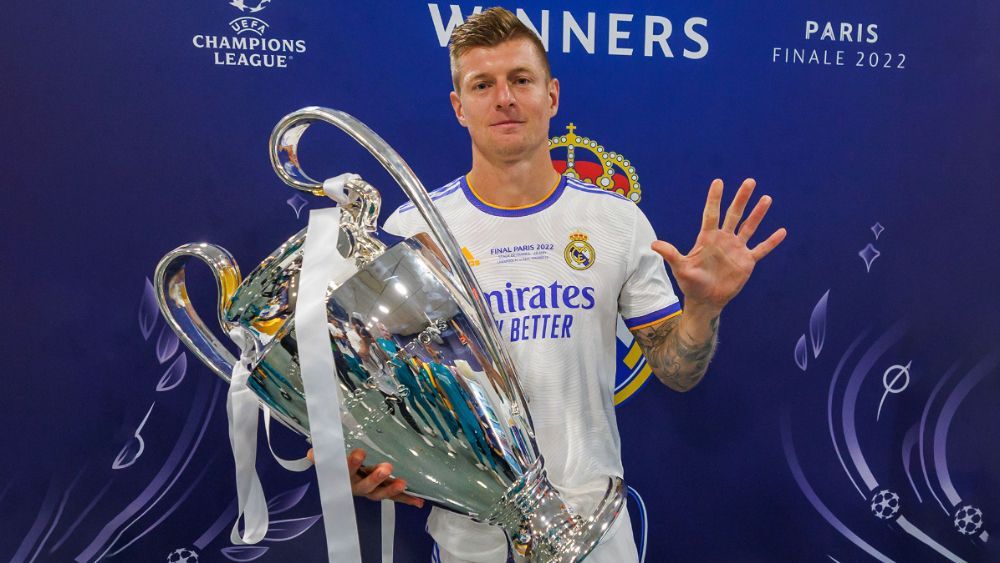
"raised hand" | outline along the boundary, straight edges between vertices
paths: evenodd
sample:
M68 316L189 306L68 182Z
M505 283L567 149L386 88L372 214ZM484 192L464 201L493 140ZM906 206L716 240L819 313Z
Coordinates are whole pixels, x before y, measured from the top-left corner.
M687 255L682 254L672 245L664 241L655 241L651 248L662 256L669 266L685 298L685 309L696 307L717 313L738 294L749 278L756 264L783 241L787 233L784 228L778 229L762 242L751 248L748 244L770 207L772 199L766 195L760 198L746 219L740 224L747 204L755 186L754 179L745 179L728 209L720 229L719 222L724 182L716 178L710 186L703 216L703 224L693 247Z

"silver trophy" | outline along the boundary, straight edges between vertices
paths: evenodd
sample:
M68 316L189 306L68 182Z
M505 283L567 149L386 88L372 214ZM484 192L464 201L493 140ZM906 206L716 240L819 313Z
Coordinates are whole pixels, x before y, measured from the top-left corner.
M368 464L391 462L395 477L405 479L409 492L436 505L503 528L517 560L570 562L582 559L595 547L625 505L624 484L620 478L610 477L606 494L590 516L577 515L548 481L534 438L529 411L512 364L475 279L459 247L420 181L397 153L373 131L344 112L312 106L283 117L269 137L272 166L283 181L296 189L321 195L324 185L308 176L300 166L298 144L304 132L317 120L335 125L359 142L383 165L421 213L434 238L423 233L388 247L374 237L381 201L377 190L361 179L348 180L341 215L340 254L353 260L357 270L346 282L328 287L326 306L330 341L342 398L341 419L347 449L364 448ZM217 284L219 324L227 332L238 327L257 341L249 385L276 419L308 438L311 432L297 356L294 312L306 230L289 238L243 280L233 255L215 244L186 244L165 255L156 268L155 285L160 308L182 343L227 382L237 358L208 329L190 303L185 283L185 267L193 257L209 265Z

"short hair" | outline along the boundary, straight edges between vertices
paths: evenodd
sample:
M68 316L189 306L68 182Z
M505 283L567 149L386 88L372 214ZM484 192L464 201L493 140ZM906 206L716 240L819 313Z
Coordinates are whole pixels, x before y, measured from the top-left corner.
M534 45L543 64L547 79L551 79L552 75L548 57L541 39L513 13L501 7L494 7L471 16L455 28L450 38L449 47L451 74L455 90L459 92L459 77L458 60L461 55L477 47L493 47L513 39L526 38Z

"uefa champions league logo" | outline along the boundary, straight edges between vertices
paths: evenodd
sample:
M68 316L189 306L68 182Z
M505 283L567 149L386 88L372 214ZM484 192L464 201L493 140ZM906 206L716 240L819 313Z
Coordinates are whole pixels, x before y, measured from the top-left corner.
M873 515L882 520L890 520L894 518L898 515L900 508L900 498L897 493L887 489L883 489L874 494L871 500L871 508Z
M245 67L261 69L276 69L287 68L290 61L297 55L305 53L307 49L305 40L285 37L264 37L271 25L254 15L268 7L272 0L229 0L228 4L234 7L243 14L229 22L229 28L235 35L196 34L191 39L191 43L195 48L210 52L214 64L220 66Z
M957 510L954 517L954 527L963 535L970 536L976 534L983 526L983 514L980 509L971 505L965 505Z
M244 16L233 20L229 25L238 35L248 31L256 34L262 37L268 26L266 22L258 18L250 16ZM258 0L257 5L249 6L242 0L231 0L229 4L235 7L241 12L246 12L253 14L262 11L271 0Z
M169 554L167 558L167 563L199 563L199 557L197 553L191 549L185 548L178 548Z
M242 0L231 0L229 4L237 8L242 12L246 11L250 13L255 13L261 11L266 7L265 5L270 3L271 0L259 0L255 6L249 6Z

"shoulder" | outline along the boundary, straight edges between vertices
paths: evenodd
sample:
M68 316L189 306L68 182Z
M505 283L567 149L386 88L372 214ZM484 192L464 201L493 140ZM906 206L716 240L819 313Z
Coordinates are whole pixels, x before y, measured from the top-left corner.
M417 231L425 229L425 223L421 215L412 202L408 201L396 209L384 223L383 229L399 236L408 236ZM456 200L455 194L460 194L462 189L461 176L452 181L428 193L430 198L440 209Z
M613 224L630 226L634 224L638 215L642 213L637 204L624 196L616 192L605 190L593 184L588 183L569 177L566 181L566 188L564 196L567 200L572 214L587 217L591 219L599 218L604 222L608 222Z
M601 206L610 212L620 212L632 213L637 206L631 200L616 192L603 189L595 185L567 176L566 183L566 194L577 204Z
M430 192L429 193L431 200L436 202L440 199L461 191L461 176L448 183ZM416 210L415 205L408 201L396 209L394 214L406 214Z

